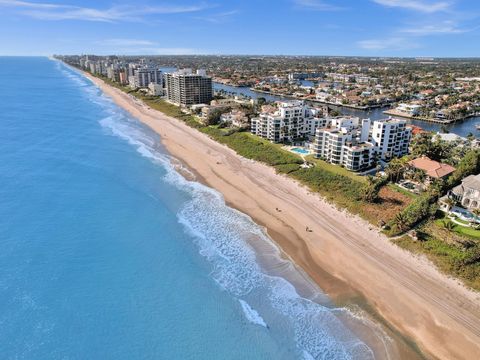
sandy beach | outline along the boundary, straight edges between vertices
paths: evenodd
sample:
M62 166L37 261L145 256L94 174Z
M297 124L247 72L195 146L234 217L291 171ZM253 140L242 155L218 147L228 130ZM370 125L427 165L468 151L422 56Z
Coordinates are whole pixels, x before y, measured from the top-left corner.
M457 281L442 274L426 259L414 256L394 245L374 227L357 217L338 210L291 179L276 174L273 168L238 156L235 152L180 122L146 106L125 93L106 84L101 80L85 74L120 106L127 110L135 117L158 133L170 154L194 171L201 181L221 192L229 205L251 216L258 224L263 225L274 240L326 293L334 298L351 297L350 291L363 296L374 310L398 331L414 341L425 354L434 358L449 359L477 359L480 355L480 294L470 291ZM304 231L307 225L312 232Z

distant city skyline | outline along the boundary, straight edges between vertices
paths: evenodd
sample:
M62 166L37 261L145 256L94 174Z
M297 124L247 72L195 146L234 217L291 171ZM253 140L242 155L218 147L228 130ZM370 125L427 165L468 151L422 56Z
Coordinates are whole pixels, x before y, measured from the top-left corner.
M0 0L0 10L3 16L0 25L0 55L39 55L89 53L103 55L191 55L189 54L307 55L422 57L480 57L477 45L480 41L480 3L466 0L292 0L227 2L210 0L160 1L142 1L122 0L115 3L103 1L54 0L34 1Z

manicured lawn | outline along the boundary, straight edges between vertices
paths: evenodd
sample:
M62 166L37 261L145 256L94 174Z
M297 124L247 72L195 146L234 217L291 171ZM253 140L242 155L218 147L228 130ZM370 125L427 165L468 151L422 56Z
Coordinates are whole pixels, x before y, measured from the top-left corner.
M480 239L480 231L470 227L460 226L457 225L455 228L455 232L456 231L459 233L475 239Z
M468 237L474 239L480 240L480 231L468 226L462 226L455 223L452 224L454 224L453 231L461 235L463 235ZM445 217L435 220L436 224L441 227L444 227L444 221L452 221ZM456 217L456 221L467 224L469 223L462 220L457 218Z

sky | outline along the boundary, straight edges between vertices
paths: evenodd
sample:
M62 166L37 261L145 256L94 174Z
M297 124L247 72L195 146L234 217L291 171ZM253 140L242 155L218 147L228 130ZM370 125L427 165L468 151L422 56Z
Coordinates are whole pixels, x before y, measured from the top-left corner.
M90 0L0 0L0 55L40 55L63 54L174 55L197 54L308 55L431 57L480 57L480 0L187 0L120 0L116 1Z

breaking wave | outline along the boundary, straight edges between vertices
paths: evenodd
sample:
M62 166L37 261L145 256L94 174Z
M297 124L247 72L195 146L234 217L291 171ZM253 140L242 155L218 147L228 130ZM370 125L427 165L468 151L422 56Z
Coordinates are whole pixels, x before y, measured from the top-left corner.
M283 277L269 274L259 262L257 253L251 244L261 244L263 252L268 253L272 259L293 271L298 271L293 265L281 257L280 251L263 230L246 215L226 205L223 197L220 193L197 182L187 180L177 172L171 162L171 158L162 150L158 136L141 125L100 92L97 88L83 80L76 72L65 67L61 70L67 72L72 81L77 77L92 102L101 104L106 114L99 122L109 133L126 141L134 147L138 153L164 168L166 172L163 180L175 188L188 194L189 198L177 213L178 220L191 236L197 247L201 256L205 258L211 268L211 276L220 288L238 300L241 306L241 312L249 322L261 326L262 331L267 331L280 342L286 338L290 339L293 351L298 358L311 359L374 359L373 351L350 331L335 314L336 310L300 295L292 284Z

